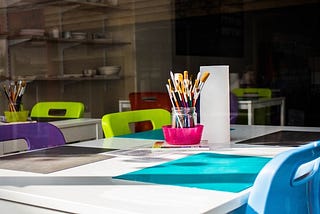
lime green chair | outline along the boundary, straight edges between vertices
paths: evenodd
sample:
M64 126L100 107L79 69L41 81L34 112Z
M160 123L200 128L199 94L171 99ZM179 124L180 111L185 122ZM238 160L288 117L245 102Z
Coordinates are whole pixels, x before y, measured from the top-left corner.
M121 112L107 114L102 117L102 127L105 137L108 138L132 133L133 131L129 124L133 124L137 122L147 121L151 121L152 125L152 130L162 128L162 126L171 124L171 117L170 112L164 109L144 109L142 110L136 110Z
M80 102L64 102L60 101L62 102L39 102L34 105L31 111L30 116L33 120L44 121L48 121L62 119L72 119L79 118L83 117L84 109L84 104Z
M272 93L271 89L267 88L235 88L231 91L238 97L243 97L250 94L255 95L257 95L259 97L270 98L272 97Z
M272 93L271 89L267 88L235 88L231 91L239 98L243 97L252 98L270 98L272 97ZM270 107L265 107L267 108L256 109L255 112L255 119L254 124L261 125L269 125L271 122L271 118L270 120L271 115L271 111ZM238 115L237 122L235 123L246 124L247 118L246 111L242 110L239 110Z

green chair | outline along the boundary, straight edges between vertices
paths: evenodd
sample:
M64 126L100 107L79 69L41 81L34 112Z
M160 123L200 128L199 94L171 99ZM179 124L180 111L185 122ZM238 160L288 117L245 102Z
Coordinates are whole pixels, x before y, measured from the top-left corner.
M80 118L83 116L84 110L84 104L80 102L37 102L33 107L31 111L30 116L33 120L42 121L49 121L63 119L71 119Z
M147 121L151 121L152 125L152 130L158 129L162 128L162 126L171 124L171 116L169 111L162 109L145 109L143 110L136 110L121 112L107 114L102 117L102 127L105 137L107 138L133 133L132 128L129 126L137 122Z
M267 88L234 88L232 91L239 99L244 98L248 99L265 98L270 98L272 97L272 93L271 89ZM255 119L254 124L264 125L272 123L270 118L271 116L271 111L270 106L266 108L256 109L255 112ZM247 118L246 111L242 110L239 110L238 115L237 122L235 123L246 124Z
M270 98L272 97L272 93L271 89L267 88L236 88L231 91L238 97L245 97L247 95L256 95L257 97Z

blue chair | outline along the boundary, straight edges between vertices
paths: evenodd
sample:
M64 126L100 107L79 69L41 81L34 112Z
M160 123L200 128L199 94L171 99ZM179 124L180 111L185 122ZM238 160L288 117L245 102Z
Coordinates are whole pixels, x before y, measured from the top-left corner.
M246 214L257 213L272 214L276 213L287 214L316 213L320 213L319 188L320 177L319 173L320 141L317 141L279 154L270 161L265 166L258 175L254 183L250 193L246 210Z
M22 123L16 124L0 125L0 141L6 141L19 139L23 139L27 142L29 150L33 150L37 149L48 148L63 145L65 144L65 140L64 136L60 130L60 129L53 125L49 123L43 122L34 122L30 123Z

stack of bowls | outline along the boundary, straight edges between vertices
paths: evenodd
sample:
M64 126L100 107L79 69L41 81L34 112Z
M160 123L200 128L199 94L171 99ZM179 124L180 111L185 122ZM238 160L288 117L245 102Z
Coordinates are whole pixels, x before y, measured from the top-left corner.
M71 35L72 39L81 39L82 40L87 38L87 33L81 32L72 32Z
M119 73L121 68L121 66L101 66L103 67L99 67L98 70L99 75L104 75L106 76L111 75L115 75Z

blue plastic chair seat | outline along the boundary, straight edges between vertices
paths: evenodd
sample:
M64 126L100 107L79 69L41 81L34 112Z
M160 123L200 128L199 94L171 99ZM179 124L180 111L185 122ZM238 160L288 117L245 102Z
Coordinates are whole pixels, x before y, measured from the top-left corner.
M319 185L320 179L319 172L320 140L282 153L278 155L265 166L258 175L255 181L249 196L246 213L257 213L272 214L276 213L287 214L320 213L319 204L320 206L319 195Z

